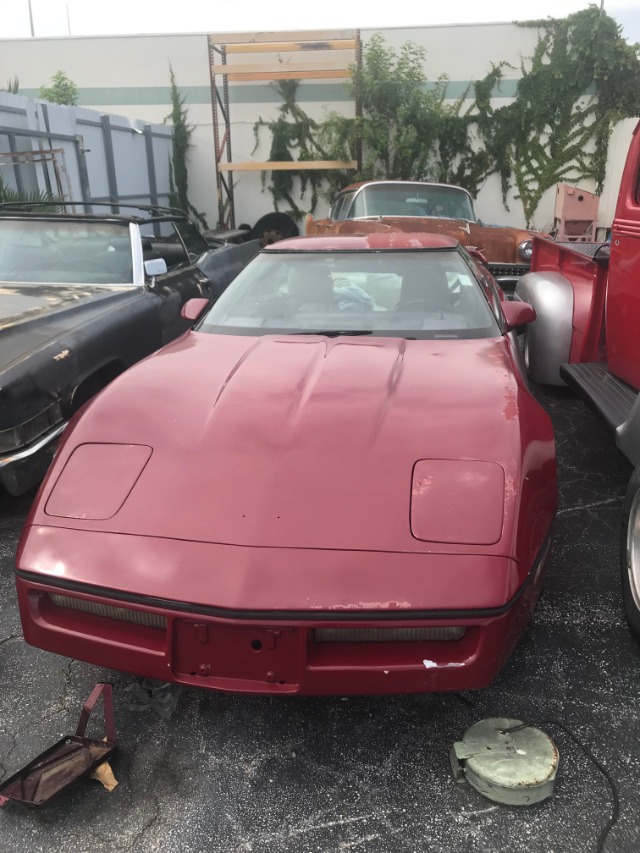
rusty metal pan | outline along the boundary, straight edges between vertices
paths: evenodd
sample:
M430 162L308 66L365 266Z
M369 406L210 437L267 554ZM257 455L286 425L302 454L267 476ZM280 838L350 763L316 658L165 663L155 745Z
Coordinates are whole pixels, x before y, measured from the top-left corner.
M108 760L116 748L112 694L112 685L98 682L84 704L75 734L64 737L0 785L0 807L5 806L11 801L34 807L42 807L80 779L88 775L98 766ZM95 740L85 736L88 720L98 699L102 694L103 700L105 731L105 740Z

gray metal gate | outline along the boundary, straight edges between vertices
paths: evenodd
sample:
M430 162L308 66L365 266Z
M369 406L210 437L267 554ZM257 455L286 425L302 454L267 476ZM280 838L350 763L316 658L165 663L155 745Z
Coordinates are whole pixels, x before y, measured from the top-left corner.
M0 92L0 172L5 184L20 192L47 191L67 200L82 201L87 212L91 212L91 202L110 202L114 213L128 202L163 206L169 203L172 126L151 124L86 109L29 100L23 96Z

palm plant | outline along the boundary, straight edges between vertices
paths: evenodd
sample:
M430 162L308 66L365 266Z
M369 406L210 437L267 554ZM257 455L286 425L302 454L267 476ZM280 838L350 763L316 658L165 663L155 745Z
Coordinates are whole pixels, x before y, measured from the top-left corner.
M10 204L23 207L28 207L32 205L45 205L42 209L46 211L54 211L60 209L62 201L59 197L52 193L39 190L27 192L21 192L12 188L4 179L0 173L0 204Z
M16 75L8 80L7 85L0 91L4 91L8 92L12 94L19 94L19 79Z

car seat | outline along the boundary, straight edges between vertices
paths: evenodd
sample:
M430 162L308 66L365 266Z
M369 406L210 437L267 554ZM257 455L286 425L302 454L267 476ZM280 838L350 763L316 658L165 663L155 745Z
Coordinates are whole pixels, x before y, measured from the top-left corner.
M402 310L404 306L419 303L425 311L433 311L446 312L451 311L452 307L451 295L445 270L441 267L426 263L408 271L403 275L400 293L400 297L395 310Z
M333 289L333 281L327 269L320 267L305 266L301 268L295 268L290 270L288 278L288 296L296 304L296 310L303 308L307 311L312 311L317 308L337 310L338 306Z

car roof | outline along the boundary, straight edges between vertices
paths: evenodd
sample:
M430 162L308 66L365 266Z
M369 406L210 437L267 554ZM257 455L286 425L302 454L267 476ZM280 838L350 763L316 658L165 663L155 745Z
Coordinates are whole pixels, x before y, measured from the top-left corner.
M420 232L416 233L406 232L386 232L382 233L374 233L363 236L341 236L325 235L314 237L298 237L286 239L265 247L265 251L271 252L290 251L310 252L325 251L339 251L430 250L445 250L456 249L459 245L459 241L449 236Z
M365 186L392 185L404 185L408 184L420 187L436 187L457 190L466 194L471 198L471 194L463 187L456 185L445 183L411 180L399 180L378 179L354 183L343 188L338 195L348 192L357 190Z

